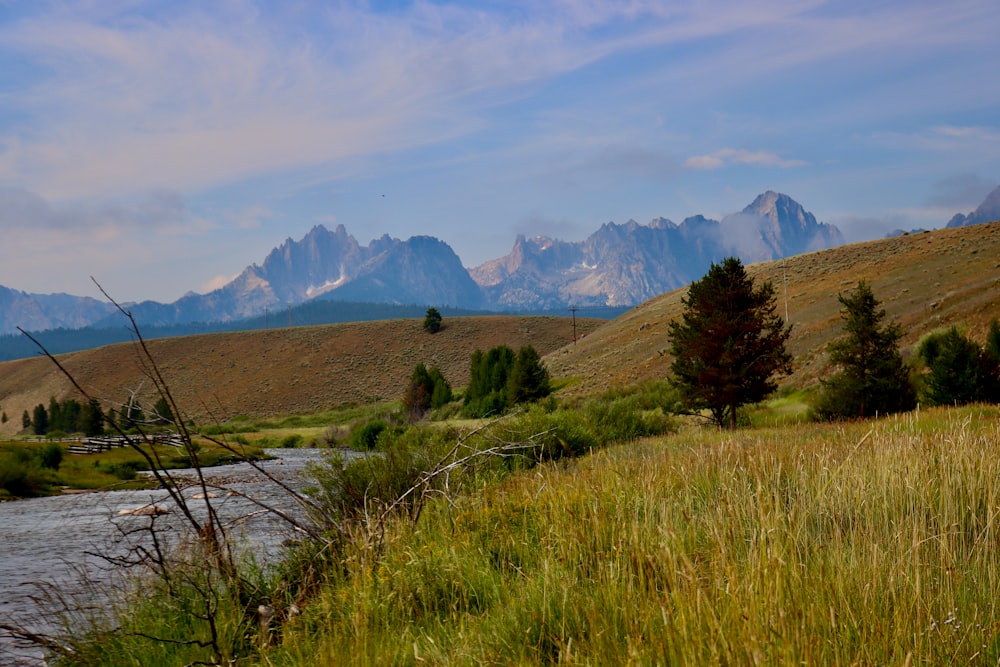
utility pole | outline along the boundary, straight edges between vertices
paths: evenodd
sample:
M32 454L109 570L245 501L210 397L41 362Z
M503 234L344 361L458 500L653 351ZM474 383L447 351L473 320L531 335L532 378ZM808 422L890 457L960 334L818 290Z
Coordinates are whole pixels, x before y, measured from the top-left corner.
M579 307L572 306L568 309L572 312L573 320L573 341L575 346L577 341L576 328L576 313Z

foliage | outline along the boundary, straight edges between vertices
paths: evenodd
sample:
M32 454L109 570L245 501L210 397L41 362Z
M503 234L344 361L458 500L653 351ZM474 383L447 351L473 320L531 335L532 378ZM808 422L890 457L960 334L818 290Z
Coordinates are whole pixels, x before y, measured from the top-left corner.
M944 331L935 332L924 338L918 348L918 353L927 366L926 395L928 402L934 405L960 405L976 401L981 396L979 375L983 350L976 344L965 337L957 327L953 326Z
M379 436L389 425L383 420L371 420L356 428L351 432L349 444L352 449L359 451L368 451L374 449L378 440Z
M729 257L720 264L713 263L706 276L692 284L682 302L685 308L680 321L674 320L669 325L670 350L674 357L671 367L672 380L680 392L682 408L693 411L708 410L716 425L736 428L738 409L744 405L761 401L777 388L772 376L791 372L791 357L784 347L791 332L777 313L773 286L768 281L756 288L738 258Z
M380 455L348 456L338 451L333 451L325 457L324 465L312 467L309 472L314 484L306 490L319 508L318 519L322 524L331 525L347 519L357 519L369 512L378 512L399 499L416 484L421 475L430 469L453 444L455 433L448 431L416 427L412 427L398 432L383 429L379 442ZM403 511L411 509L414 497L400 504Z
M520 348L512 366L508 380L507 393L508 400L511 405L536 401L549 395L551 391L549 373L542 363L538 353L531 345L526 345Z
M996 538L993 498L1000 496L1000 460L981 443L997 436L997 411L934 410L896 417L878 424L810 425L756 431L736 439L730 433L692 429L666 442L616 448L576 461L540 467L469 495L426 508L419 531L407 525L388 525L392 548L376 559L351 556L321 589L301 620L285 631L285 642L262 657L261 664L289 667L331 663L346 655L352 664L607 664L610 656L627 656L629 664L995 664L1000 658L1000 645L993 622L1000 565L988 545Z
M57 443L49 443L44 448L32 450L22 447L7 448L0 451L0 497L30 497L50 494L58 480L55 474L61 460L62 451ZM50 445L60 450L58 456L51 450Z
M532 345L524 345L516 355L510 347L503 345L492 348L484 354L481 350L474 351L471 360L470 382L463 399L463 415L470 417L483 417L499 415L514 404L533 401L548 395L551 391L549 375Z
M440 408L452 400L452 391L450 385L446 380L438 367L434 367L429 370L421 363L416 366L411 376L402 401L404 409L412 421L416 421L422 418L428 410Z
M62 447L57 443L51 442L45 444L38 452L38 461L41 467L53 470L58 470L62 462L64 453Z
M436 308L432 307L426 311L425 318L423 322L423 328L431 334L437 333L442 328L442 315Z
M37 404L33 411L31 423L34 435L45 435L49 428L48 412L43 404Z
M980 400L992 403L1000 403L1000 322L995 318L990 324L985 345L980 355L979 362L979 378Z
M167 425L172 424L175 420L173 412L165 396L160 396L154 405L151 421L155 424Z
M838 295L842 308L846 336L831 343L828 348L830 364L840 369L831 379L823 381L821 392L814 407L815 415L821 419L868 417L877 414L888 414L911 410L916 404L916 394L898 348L903 333L897 323L882 324L887 314L863 279L849 295Z

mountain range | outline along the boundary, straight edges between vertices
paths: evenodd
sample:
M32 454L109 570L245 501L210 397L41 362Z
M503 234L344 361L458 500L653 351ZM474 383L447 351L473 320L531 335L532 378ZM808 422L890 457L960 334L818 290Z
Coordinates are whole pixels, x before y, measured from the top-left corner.
M700 278L713 262L734 255L749 263L785 257L844 244L844 240L837 226L820 222L788 195L767 191L742 210L716 221L697 214L677 224L661 217L644 224L631 220L623 224L607 223L583 241L569 242L542 236L518 236L509 254L468 270L448 244L430 236L414 236L404 241L384 235L363 247L341 224L331 231L319 224L298 241L288 238L259 264L252 264L227 285L204 295L191 293L170 304L148 301L128 305L140 326L161 326L195 322L223 322L239 320L315 300L446 306L462 308L530 312L570 307L631 306ZM0 334L13 332L17 326L30 330L120 326L120 317L109 304L81 296L27 294L0 286ZM975 212L954 217L949 227L1000 218L1000 191L998 187Z

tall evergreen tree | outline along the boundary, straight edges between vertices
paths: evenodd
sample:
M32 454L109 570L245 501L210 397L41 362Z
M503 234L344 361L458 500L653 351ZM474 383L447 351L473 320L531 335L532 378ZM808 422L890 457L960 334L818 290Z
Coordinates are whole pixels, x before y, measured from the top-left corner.
M846 336L831 343L828 347L830 363L841 370L824 383L815 408L816 415L823 419L867 417L911 410L916 406L916 394L898 347L903 332L896 322L883 325L886 314L867 283L863 279L849 295L839 295Z
M674 357L671 367L672 382L679 390L683 408L694 411L708 410L714 422L722 427L736 428L738 408L762 400L776 389L775 375L790 373L792 359L785 346L791 330L777 313L774 288L768 281L756 288L739 259L731 257L718 264L713 263L707 275L692 284L682 302L684 309L681 320L669 323L670 350Z
M48 414L44 405L40 403L34 407L31 423L34 435L45 435L49 430Z
M83 404L80 414L78 426L78 430L89 436L93 437L102 435L104 431L104 414L99 402L95 399L90 399L87 403Z
M532 345L525 345L520 348L511 369L507 385L507 397L510 404L535 401L546 396L551 392L549 373L542 363L539 354Z

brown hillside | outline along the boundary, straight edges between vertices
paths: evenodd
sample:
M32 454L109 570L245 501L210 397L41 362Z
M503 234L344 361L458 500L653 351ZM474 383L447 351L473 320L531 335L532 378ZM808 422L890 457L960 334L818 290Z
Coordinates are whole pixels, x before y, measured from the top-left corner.
M837 295L851 291L861 278L868 282L890 317L898 321L906 333L903 343L904 355L929 331L953 324L961 325L971 338L983 342L990 319L1000 317L1000 222L922 233L834 248L791 258L748 266L748 272L758 280L770 280L776 287L780 314L785 315L786 296L788 319L794 326L789 348L795 358L795 373L784 382L799 387L811 386L825 370L825 345L843 332ZM552 353L545 360L553 376L577 380L566 393L589 394L613 386L667 376L671 359L667 353L667 323L680 316L684 288L653 299L605 324L577 344Z
M474 350L506 344L515 349L530 343L544 356L573 340L572 319L559 317L496 316L447 318L440 333L426 334L419 319L355 323L236 333L225 333L153 340L147 343L177 401L187 416L197 419L226 419L236 415L261 416L315 412L346 404L398 399L416 363L439 367L452 386L464 386L468 381L470 356ZM59 360L90 394L106 402L106 408L122 404L132 390L140 389L144 405L153 405L152 382L147 379L132 343L60 355ZM12 434L21 429L21 414L54 396L59 400L77 396L75 390L50 360L43 357L0 363L0 406L10 419L0 426L0 433ZM576 324L579 333L590 332L604 321L578 318Z

